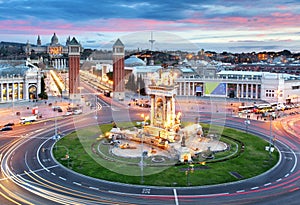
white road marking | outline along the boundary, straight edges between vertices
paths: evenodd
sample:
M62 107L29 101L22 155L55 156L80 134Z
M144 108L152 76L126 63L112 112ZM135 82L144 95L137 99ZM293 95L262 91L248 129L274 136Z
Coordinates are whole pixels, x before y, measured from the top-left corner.
M244 190L238 190L240 191L236 191L236 193L241 193L246 191Z
M64 178L60 176L59 177L59 178L65 181L66 181L66 178Z
M95 190L99 190L99 188L93 187L88 187L91 189Z
M173 189L174 196L175 200L175 204L178 205L179 205L178 200L176 189Z
M290 174L287 174L283 177L288 177L289 175Z
M266 183L268 184L264 184L264 186L268 186L272 184L273 183Z
M278 182L282 180L282 178L280 178L275 181Z
M72 183L79 186L82 186L82 184L75 182Z
M251 190L254 190L260 188L258 187L252 187Z

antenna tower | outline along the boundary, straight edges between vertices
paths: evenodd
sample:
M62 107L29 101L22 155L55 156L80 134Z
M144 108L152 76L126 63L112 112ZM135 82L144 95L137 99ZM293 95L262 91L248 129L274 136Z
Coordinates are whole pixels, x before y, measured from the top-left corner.
M151 39L149 41L151 45L151 51L153 51L153 45L155 41L153 38L153 32L151 32Z

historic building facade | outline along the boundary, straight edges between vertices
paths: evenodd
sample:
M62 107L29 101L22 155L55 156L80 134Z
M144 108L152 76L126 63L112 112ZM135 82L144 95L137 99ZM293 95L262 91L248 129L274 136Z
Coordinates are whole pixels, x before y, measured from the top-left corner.
M0 103L10 102L17 101L35 99L37 99L38 95L41 91L41 72L39 68L30 63L31 62L26 61L26 63L16 66L6 64L2 64L0 68Z
M57 70L68 70L69 98L79 98L78 92L80 94L79 85L80 81L79 80L80 58L83 49L80 43L76 39L74 36L72 39L69 36L66 41L65 45L60 44L55 32L52 37L49 45L45 45L43 46L41 41L40 36L38 36L36 45L31 45L28 41L25 47L25 51L28 56L34 53L45 53L49 54L49 59L48 66L49 66Z

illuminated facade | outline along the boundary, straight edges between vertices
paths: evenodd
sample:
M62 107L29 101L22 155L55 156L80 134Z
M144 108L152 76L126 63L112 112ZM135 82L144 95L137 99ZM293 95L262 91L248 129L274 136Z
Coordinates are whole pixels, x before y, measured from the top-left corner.
M176 116L175 111L175 98L176 94L175 77L173 72L171 69L161 68L158 73L159 73L158 79L152 79L151 83L148 87L148 90L151 100L150 123L151 122L150 126L145 127L146 131L153 135L158 136L169 141L170 142L174 142L175 133L179 129L180 123L180 119L179 121L180 116Z
M48 53L49 55L49 65L55 69L59 70L63 70L67 68L68 64L68 59L66 55L63 55L68 53L68 46L70 42L70 37L66 40L66 44L64 45L60 44L57 36L55 32L51 39L51 41L49 45L47 45L43 46L41 41L40 36L38 36L37 43L36 45L32 45L27 42L25 49L27 56L29 56L33 53Z
M0 69L0 103L9 102L20 101L24 100L37 99L38 95L41 91L41 73L39 68L35 66L28 62L24 65L20 65L16 66L9 65L1 66Z
M69 36L64 46L60 44L56 33L54 33L51 39L50 44L46 46L42 46L40 36L38 36L37 43L36 45L32 45L28 42L25 48L25 51L28 56L33 52L36 53L45 53L49 54L49 62L50 66L57 70L65 70L69 69L69 98L79 97L75 95L79 93L79 78L80 60L80 56L83 49L76 39L73 36L72 41Z
M295 75L264 72L242 71L220 71L215 78L184 78L180 77L175 80L178 85L177 94L179 96L201 96L214 97L237 98L242 99L263 100L269 102L294 103L300 103L300 77Z

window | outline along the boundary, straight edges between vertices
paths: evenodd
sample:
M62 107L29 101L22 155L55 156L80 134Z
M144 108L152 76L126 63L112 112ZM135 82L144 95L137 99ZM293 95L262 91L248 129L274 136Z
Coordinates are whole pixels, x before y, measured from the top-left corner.
M72 53L77 52L79 52L79 47L71 47L71 51Z
M300 89L300 86L292 86L292 90Z

